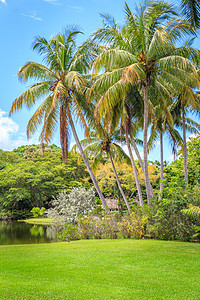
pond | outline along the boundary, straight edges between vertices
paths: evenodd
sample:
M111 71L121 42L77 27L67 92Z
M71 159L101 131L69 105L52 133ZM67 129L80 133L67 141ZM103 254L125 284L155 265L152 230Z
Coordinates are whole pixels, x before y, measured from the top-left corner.
M0 221L0 245L20 244L24 244L45 243L57 242L59 241L58 236L59 229L57 226L53 225L33 225L22 222Z

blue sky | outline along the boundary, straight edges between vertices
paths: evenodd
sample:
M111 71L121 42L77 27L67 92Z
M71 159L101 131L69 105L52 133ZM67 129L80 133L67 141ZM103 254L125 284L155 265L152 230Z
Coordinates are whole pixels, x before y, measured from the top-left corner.
M32 51L31 46L35 36L43 36L48 39L53 35L59 32L68 25L78 25L84 31L85 35L80 37L79 43L83 42L91 33L101 26L101 19L98 13L103 13L107 12L113 15L117 19L118 23L122 23L124 18L123 10L125 1L119 0L29 0L0 0L0 35L1 39L0 56L0 84L1 88L0 105L0 148L7 150L11 150L19 145L38 142L38 133L28 142L26 138L26 127L27 123L34 111L34 107L30 111L25 108L8 119L8 114L13 100L25 90L28 86L18 81L16 74L20 67L28 61L36 61L40 63L41 59L37 53ZM160 147L157 147L149 156L150 159L158 159L159 155L158 151ZM166 142L165 147L167 149L165 159L171 160L171 150ZM54 139L53 142L59 145L59 130ZM134 1L128 0L129 7L134 7ZM79 137L83 137L83 133L78 129ZM73 136L70 142L74 142Z

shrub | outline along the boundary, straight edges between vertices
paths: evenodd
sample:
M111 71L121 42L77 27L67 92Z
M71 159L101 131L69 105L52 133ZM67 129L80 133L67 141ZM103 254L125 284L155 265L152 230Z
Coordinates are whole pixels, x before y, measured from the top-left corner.
M94 200L95 194L93 187L88 190L87 189L78 187L80 188L73 188L71 192L68 194L64 191L60 193L59 193L58 197L53 200L52 204L53 208L49 210L48 211L48 217L58 220L63 220L63 222L68 223L76 223L77 221L78 216L83 215L83 216L87 215L95 208L96 204Z
M68 242L72 240L79 240L80 238L80 236L78 232L78 228L77 224L74 224L68 223L65 225L65 229L61 232L59 234L59 238L63 240L68 241Z
M142 215L142 216L139 215L134 212L133 211L130 215L126 215L122 217L121 221L118 222L118 225L119 231L124 238L132 238L130 237L137 238L142 238L144 235L144 233L147 222L148 219L146 215Z
M131 212L133 213L120 216L119 214L115 213L107 214L103 216L99 217L95 216L88 216L84 218L78 218L78 231L81 238L93 238L97 239L106 238L115 239L119 237L117 236L122 236L128 238L139 238L143 237L147 222L147 216L144 214L136 214L135 212Z
M118 226L115 218L115 214L105 214L107 215L96 217L98 216L89 216L85 218L79 218L78 221L78 226L80 234L82 238L93 238L97 239L106 238L110 238L112 239L117 238Z
M31 211L31 212L35 218L43 216L45 211L45 209L43 206L41 209L38 207L34 207Z
M149 222L147 232L147 236L157 239L166 240L173 240L190 241L194 233L194 226L188 216L184 216L180 211L185 208L187 204L186 197L181 197L179 189L177 191L177 195L170 199L163 199L154 203L149 211Z

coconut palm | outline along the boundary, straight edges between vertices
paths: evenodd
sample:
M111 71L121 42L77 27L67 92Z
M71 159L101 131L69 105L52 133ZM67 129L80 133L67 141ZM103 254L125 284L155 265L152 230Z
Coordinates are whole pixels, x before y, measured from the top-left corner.
M188 21L193 27L198 28L200 27L200 1L198 0L182 0L181 3L181 5L182 11Z
M182 36L190 33L192 28L185 22L173 18L177 17L174 6L163 1L161 2L145 2L134 15L126 3L125 7L127 20L127 24L121 28L115 21L108 16L104 16L104 27L94 34L94 39L105 43L105 48L95 61L93 65L93 73L95 74L103 68L105 72L99 76L92 90L100 88L105 91L99 102L97 107L98 113L103 114L114 106L125 94L129 85L138 85L144 101L143 145L144 159L144 169L147 199L149 205L151 197L149 183L147 152L148 111L150 86L153 86L160 91L163 95L168 91L163 83L163 79L170 81L175 90L182 88L183 80L180 84L180 78L193 76L193 81L197 82L198 75L194 66L188 58L188 54L195 51L190 48L186 49L185 47L175 48L173 43Z
M188 87L186 91L183 93L178 95L174 103L173 111L172 112L175 125L179 128L182 128L183 136L183 146L184 168L185 184L187 188L188 183L188 179L187 160L187 148L186 131L187 131L191 133L199 134L200 132L200 125L191 118L187 117L186 114L187 111L194 112L199 112L200 108L200 102L199 95L193 91L191 87Z
M82 140L81 143L84 147L84 151L87 156L91 156L92 152L92 164L91 166L94 172L98 167L105 155L110 159L118 187L126 205L130 212L130 206L127 200L123 190L116 170L114 160L119 162L123 160L129 162L130 158L126 154L120 146L119 144L115 143L115 126L113 122L106 123L105 126L98 125L96 130L92 132L91 140L85 139ZM76 150L76 147L73 148Z
M159 199L163 198L162 197L163 183L164 166L163 155L163 138L164 134L166 134L172 146L172 150L174 154L175 155L176 155L178 146L182 145L182 139L179 133L174 127L174 123L173 118L170 110L174 109L173 108L173 104L167 105L167 101L165 101L164 106L163 106L160 101L156 106L151 106L150 111L152 121L151 132L148 143L152 149L152 147L159 138L160 146L160 194Z
M135 139L133 139L133 128L131 120L130 113L129 93L127 92L121 101L108 113L105 116L110 120L112 115L116 116L121 119L120 130L121 133L120 138L122 141L125 135L125 139L133 170L135 180L138 193L139 203L140 206L143 206L143 198L141 189L137 170L136 166L131 147L132 140L137 150ZM138 138L137 141L139 141Z
M84 114L87 114L87 105L83 94L86 82L83 75L88 69L87 55L91 56L92 52L88 54L84 47L76 48L76 36L81 33L77 28L73 27L61 34L55 36L48 41L44 38L40 37L36 38L33 49L38 51L43 57L46 64L42 64L33 62L29 62L20 68L18 74L18 78L26 82L29 79L35 79L39 82L31 85L31 87L14 100L10 112L10 114L19 110L24 106L30 107L34 105L37 101L43 97L45 98L30 120L27 127L27 136L34 134L39 125L43 124L42 130L40 136L40 141L49 143L56 128L58 118L60 121L60 137L64 163L67 158L69 125L70 126L76 142L98 194L102 202L104 209L106 209L106 203L103 195L100 190L94 175L90 167L78 138L74 124L72 114L77 116L85 130L85 134L89 137L89 133L85 119Z
M141 169L142 167L143 174L145 174L144 165L141 157L137 147L136 142L141 145L141 140L137 139L136 136L139 130L143 129L143 114L141 114L141 110L142 112L144 107L143 102L143 100L139 92L135 86L134 87L130 85L129 89L128 90L125 95L124 108L126 112L125 115L126 121L128 128L128 133L130 137L131 143L132 146L139 162ZM148 183L151 196L151 197L155 197L154 192L151 184L149 178L148 179Z

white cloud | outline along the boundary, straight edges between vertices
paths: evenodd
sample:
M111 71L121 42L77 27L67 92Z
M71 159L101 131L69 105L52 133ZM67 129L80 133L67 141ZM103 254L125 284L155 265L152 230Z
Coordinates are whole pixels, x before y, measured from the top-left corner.
M18 124L13 121L13 120L6 116L6 112L5 112L0 109L0 148L5 149L9 148L10 146L12 135L16 133L19 129L19 128Z
M31 139L27 141L25 134L21 133L22 134L18 133L19 129L19 125L10 118L8 117L6 112L0 109L0 149L7 150L11 150L19 146L24 145L36 143L38 142L32 139ZM14 136L17 132L18 134L17 140L15 137L14 139Z
M186 142L190 141L190 138L195 138L199 136L199 134L197 133L192 133L187 139L186 141L188 141Z
M31 18L38 21L43 21L43 19L37 16L36 12L31 13L33 14L20 14L23 16Z
M0 0L0 2L4 3L5 5L6 3L6 1L4 0Z
M69 8L79 11L83 11L83 7L79 6L68 6Z
M53 5L60 5L63 3L61 3L57 0L44 0L42 1L47 2Z

